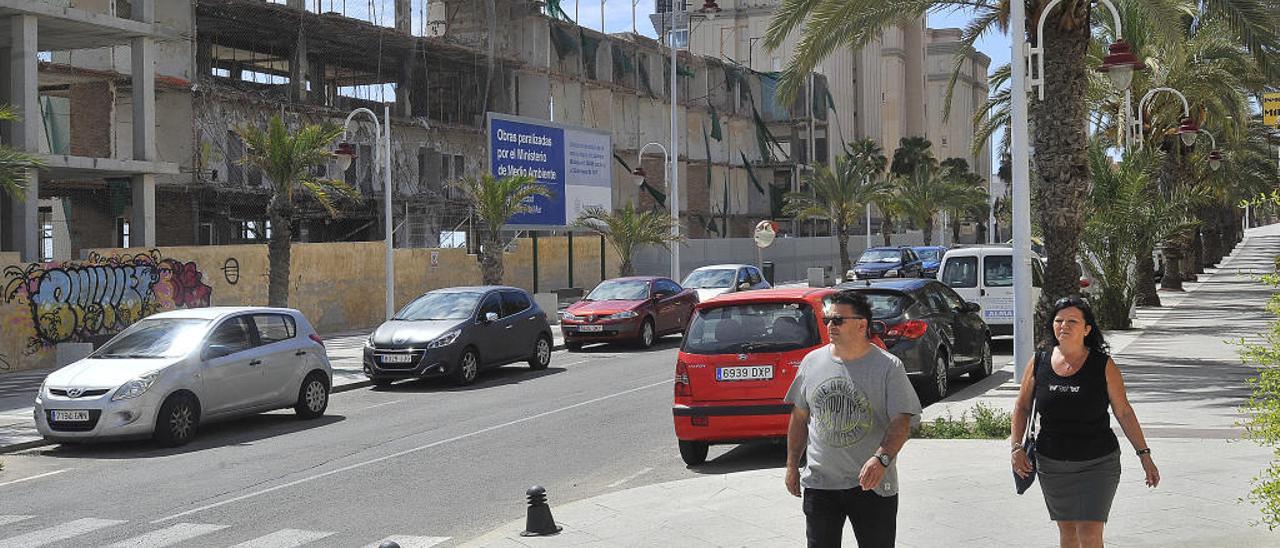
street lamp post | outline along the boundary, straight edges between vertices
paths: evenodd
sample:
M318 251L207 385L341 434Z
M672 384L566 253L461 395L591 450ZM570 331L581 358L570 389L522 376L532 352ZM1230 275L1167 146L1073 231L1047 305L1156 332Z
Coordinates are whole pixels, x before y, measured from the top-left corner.
M334 153L337 158L339 169L345 172L356 157L355 149L347 140L351 122L356 115L365 114L373 121L375 132L375 147L382 160L384 195L385 272L385 319L390 320L394 314L394 273L392 206L392 191L389 105L384 105L384 124L380 123L376 115L368 108L358 108L349 113L344 123L343 140L337 147Z
M1026 17L1024 1L1010 2L1010 31L1012 42L1012 69L1011 118L1012 204L1013 215L1014 335L1015 378L1020 380L1033 351L1034 339L1030 252L1031 225L1030 220L1030 143L1027 92L1037 90L1040 98L1044 98L1045 89L1043 28L1048 16L1063 0L1053 0L1043 10L1037 24L1037 45L1027 43L1025 29ZM1128 44L1124 42L1119 11L1107 0L1099 0L1100 4L1106 6L1113 16L1117 40L1108 47L1109 53L1098 70L1107 73L1114 87L1127 92L1132 80L1133 72L1146 67L1132 52ZM1037 69L1036 74L1027 74L1033 63Z
M1199 129L1194 120L1190 117L1189 104L1184 95L1176 89L1167 87L1159 87L1149 90L1138 103L1136 119L1131 129L1130 142L1136 141L1138 150L1142 149L1145 141L1142 136L1144 130L1145 116L1144 112L1147 102L1153 98L1157 93L1172 93L1180 99L1183 107L1183 117L1176 132L1187 147L1194 144Z
M651 146L656 146L663 152L663 161L664 169L668 169L668 165L670 160L667 148L660 143L656 142L650 142L641 147L637 154L637 167L632 170L632 174L635 179L635 185L640 186L645 183L647 176L647 172L641 167L642 157L646 149Z

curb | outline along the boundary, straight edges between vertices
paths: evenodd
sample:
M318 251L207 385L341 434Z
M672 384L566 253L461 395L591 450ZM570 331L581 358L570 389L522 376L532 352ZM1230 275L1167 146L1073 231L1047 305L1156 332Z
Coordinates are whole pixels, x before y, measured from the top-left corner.
M54 442L42 439L8 445L0 446L0 455L5 454L14 453L20 451L54 444Z

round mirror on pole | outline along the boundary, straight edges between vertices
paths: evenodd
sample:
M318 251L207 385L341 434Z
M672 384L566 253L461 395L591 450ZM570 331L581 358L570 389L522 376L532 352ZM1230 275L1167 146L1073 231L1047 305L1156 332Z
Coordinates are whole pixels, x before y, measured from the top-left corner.
M1127 89L1131 86L1135 70L1142 70L1146 68L1145 64L1133 53L1129 44L1122 39L1110 44L1108 49L1109 53L1105 56L1104 61L1096 70L1106 73L1115 88L1122 91Z

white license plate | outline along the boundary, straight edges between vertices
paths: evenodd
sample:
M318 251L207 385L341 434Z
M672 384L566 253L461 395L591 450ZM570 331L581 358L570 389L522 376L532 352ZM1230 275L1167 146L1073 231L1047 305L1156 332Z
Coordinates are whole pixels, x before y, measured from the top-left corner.
M410 363L412 360L412 356L408 354L391 354L387 355L382 355L382 363Z
M603 326L597 325L582 325L577 328L581 332L603 332Z
M51 410L51 420L61 422L85 422L90 420L90 414L88 410Z
M717 368L716 376L718 381L768 380L773 378L773 366L746 366Z

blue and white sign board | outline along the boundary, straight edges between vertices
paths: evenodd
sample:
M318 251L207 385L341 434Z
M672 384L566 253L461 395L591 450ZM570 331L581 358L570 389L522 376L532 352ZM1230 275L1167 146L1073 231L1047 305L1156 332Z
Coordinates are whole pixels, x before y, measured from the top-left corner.
M595 206L611 211L612 193L612 144L609 132L490 112L487 116L491 174L498 178L528 174L549 189L551 197L536 196L532 198L532 212L515 215L507 223L510 228L540 229L563 228L576 219L583 210Z

